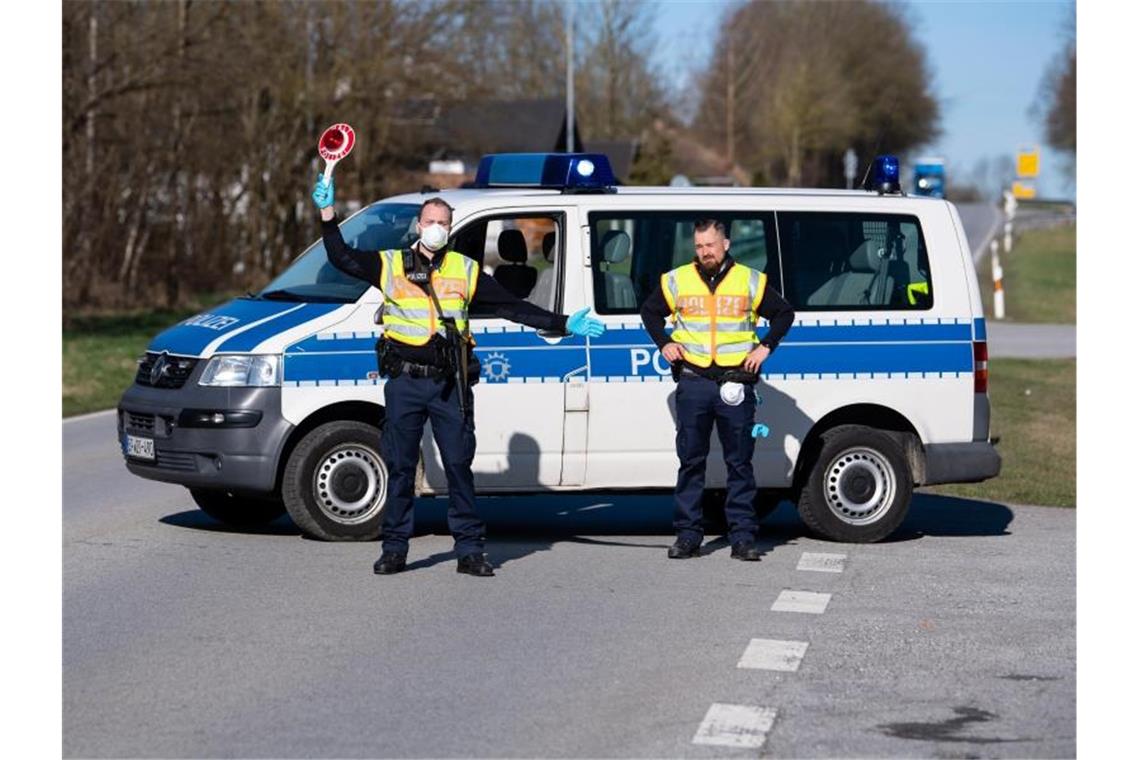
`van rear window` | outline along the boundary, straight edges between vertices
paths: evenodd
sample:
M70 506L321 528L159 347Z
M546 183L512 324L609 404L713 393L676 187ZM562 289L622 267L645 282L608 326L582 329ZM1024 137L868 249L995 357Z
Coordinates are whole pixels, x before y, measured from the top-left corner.
M779 212L778 217L781 257L785 275L783 296L799 311L856 310L923 310L931 308L934 296L926 246L917 217L905 215L817 212Z

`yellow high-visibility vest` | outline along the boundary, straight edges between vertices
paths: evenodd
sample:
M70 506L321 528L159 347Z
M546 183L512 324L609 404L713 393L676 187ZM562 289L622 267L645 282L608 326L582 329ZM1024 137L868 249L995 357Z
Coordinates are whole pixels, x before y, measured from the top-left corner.
M425 345L433 334L445 335L445 329L440 321L429 294L422 288L405 277L403 250L385 250L379 252L382 260L380 288L385 296L383 323L385 336L405 344ZM455 251L447 251L439 267L431 271L431 282L444 316L454 318L461 333L468 333L468 306L474 296L480 269L476 262Z
M698 367L709 367L714 361L718 366L729 367L739 366L759 341L755 331L755 313L762 299L766 284L766 274L737 263L733 265L714 291L710 290L693 262L661 275L661 286L675 325L670 339L680 345L685 360Z

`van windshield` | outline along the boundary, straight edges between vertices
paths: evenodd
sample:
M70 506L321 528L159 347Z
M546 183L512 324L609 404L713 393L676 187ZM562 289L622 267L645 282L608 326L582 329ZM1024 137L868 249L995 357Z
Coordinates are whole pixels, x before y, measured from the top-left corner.
M354 303L369 288L368 284L341 271L329 262L323 241L318 241L297 258L286 270L266 286L255 297L276 300ZM420 209L417 204L380 203L372 205L352 217L341 225L342 234L348 246L367 251L377 251L405 246L415 239L414 223Z

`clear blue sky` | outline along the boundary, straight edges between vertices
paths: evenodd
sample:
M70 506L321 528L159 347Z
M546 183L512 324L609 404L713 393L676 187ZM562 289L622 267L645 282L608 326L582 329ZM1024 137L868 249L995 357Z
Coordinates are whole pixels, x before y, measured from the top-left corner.
M942 137L922 151L947 157L949 171L967 178L979 160L1013 155L1021 146L1040 145L1043 153L1042 174L1038 184L1039 195L1072 198L1076 189L1062 171L1062 160L1044 145L1041 124L1029 114L1044 74L1054 57L1064 48L1067 25L1076 10L1068 1L1008 2L954 0L946 2L917 1L901 3L911 23L916 38L925 49L936 95L942 107ZM737 3L726 0L668 0L657 3L656 62L676 87L686 83L689 70L707 64L724 12Z

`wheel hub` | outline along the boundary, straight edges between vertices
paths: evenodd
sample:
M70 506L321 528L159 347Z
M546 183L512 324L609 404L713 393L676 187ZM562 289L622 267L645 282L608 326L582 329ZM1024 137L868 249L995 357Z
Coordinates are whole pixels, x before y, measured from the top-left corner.
M844 522L853 525L865 525L876 521L881 518L894 499L897 485L894 472L886 458L874 449L858 447L846 450L834 458L827 469L824 490L829 508L834 515Z
M341 524L354 524L368 521L382 506L387 488L387 472L378 454L368 447L354 443L338 447L330 452L316 469L313 485L314 496L321 511L329 518Z

